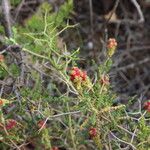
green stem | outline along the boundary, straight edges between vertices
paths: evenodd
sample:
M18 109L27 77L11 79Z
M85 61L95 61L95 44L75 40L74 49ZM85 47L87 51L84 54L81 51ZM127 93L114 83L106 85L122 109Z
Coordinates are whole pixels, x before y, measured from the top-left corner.
M69 126L70 134L72 142L73 149L76 150L77 150L75 140L74 134L75 134L72 127L72 121L70 113L69 116ZM67 102L67 107L68 111L70 111L68 103Z

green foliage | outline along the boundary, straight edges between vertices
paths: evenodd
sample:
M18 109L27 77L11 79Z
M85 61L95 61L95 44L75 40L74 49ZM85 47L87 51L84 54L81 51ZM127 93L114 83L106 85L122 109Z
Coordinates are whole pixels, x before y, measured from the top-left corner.
M21 1L22 0L10 0L11 5L14 6L18 5Z
M139 126L138 138L140 142L138 145L138 148L143 150L145 150L143 149L148 150L148 147L150 147L150 126L147 125L147 122L146 122L144 117L142 117L139 122L138 126Z
M7 73L1 66L0 71L0 79L4 79L4 78L7 74Z

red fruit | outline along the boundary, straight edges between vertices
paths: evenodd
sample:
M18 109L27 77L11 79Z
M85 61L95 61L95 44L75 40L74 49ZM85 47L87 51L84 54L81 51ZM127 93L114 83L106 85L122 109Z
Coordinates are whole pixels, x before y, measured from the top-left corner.
M83 71L81 75L83 81L85 81L87 77L87 75L85 71Z
M92 138L96 136L97 136L97 129L92 127L91 129L90 127L89 134L91 138Z
M0 62L3 62L4 61L4 57L1 53L0 55Z
M70 74L70 78L73 82L73 80L80 77L81 75L81 70L79 68L75 67L73 67L71 72Z
M57 147L53 147L52 150L59 150L59 148Z
M0 99L0 106L4 105L3 104L3 100Z
M39 128L42 128L42 127L45 128L46 127L46 124L44 125L45 122L45 120L40 120L40 121L39 120L37 124ZM43 126L44 125L44 126Z
M117 46L117 43L115 39L114 38L110 38L108 41L107 46L108 49L111 49Z
M80 72L80 69L77 67L74 67L71 69L77 72Z
M146 102L144 104L144 109L148 111L149 113L150 111L150 101Z
M70 74L70 78L73 82L75 79L81 78L83 82L85 80L86 80L87 75L86 72L81 70L77 67L73 67Z
M7 122L5 127L8 131L9 130L13 128L17 125L17 122L15 120L11 119L7 120Z

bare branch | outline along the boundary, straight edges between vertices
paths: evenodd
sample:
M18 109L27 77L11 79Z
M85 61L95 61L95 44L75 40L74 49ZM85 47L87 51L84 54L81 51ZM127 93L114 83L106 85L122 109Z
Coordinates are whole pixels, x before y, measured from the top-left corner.
M137 10L140 18L139 21L139 23L145 22L143 21L145 20L140 6L136 0L131 0L132 4L133 3Z
M4 27L6 36L9 37L13 36L12 35L11 27L10 16L10 9L9 0L2 0L2 23Z

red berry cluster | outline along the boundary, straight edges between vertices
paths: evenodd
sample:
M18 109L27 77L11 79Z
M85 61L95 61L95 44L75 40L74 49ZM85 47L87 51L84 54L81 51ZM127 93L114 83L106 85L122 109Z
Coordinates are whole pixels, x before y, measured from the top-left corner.
M4 57L1 53L0 56L0 63L4 61Z
M0 106L3 106L3 100L0 99Z
M59 148L55 146L56 147L52 147L52 150L59 150Z
M114 38L110 38L108 41L107 46L108 49L112 49L116 47L117 47L117 43L115 39Z
M92 139L93 138L97 136L97 129L92 127L91 129L90 127L89 134Z
M7 120L7 122L5 128L8 130L10 130L14 128L17 124L17 122L15 120L11 119Z
M73 67L71 70L70 77L71 81L74 81L75 79L79 80L77 79L81 80L80 79L83 81L85 81L87 77L87 75L85 71L83 71L77 67Z
M46 127L46 124L44 125L45 122L45 120L39 120L37 124L39 128L42 128L42 127L45 128ZM43 126L44 125L44 126Z
M144 109L148 111L149 113L150 111L150 101L146 102L144 104Z

